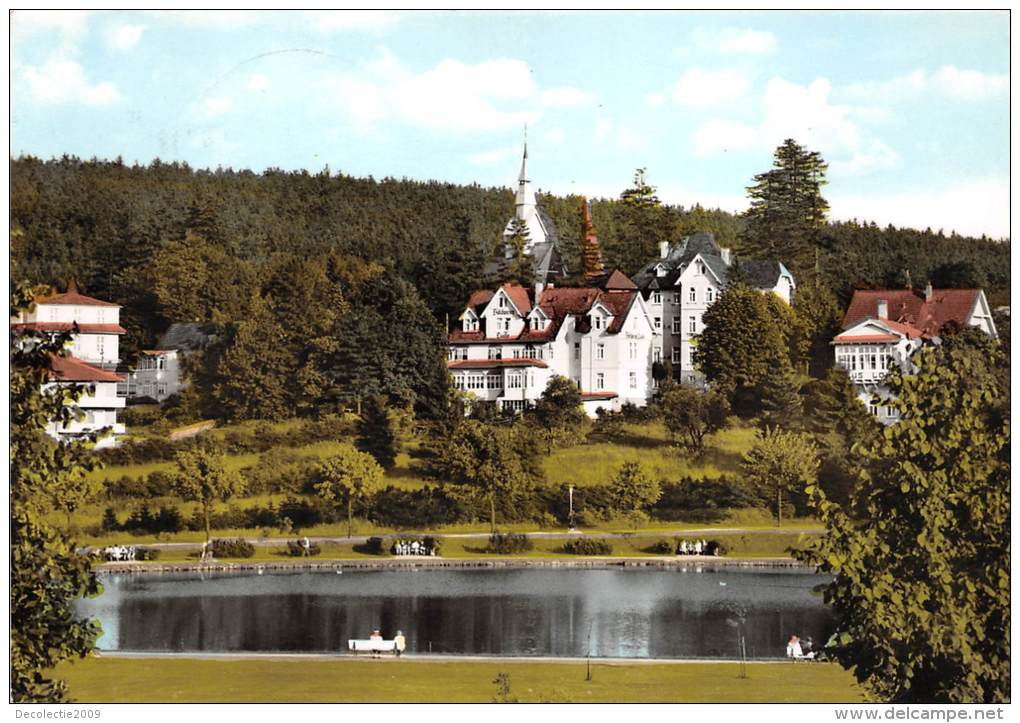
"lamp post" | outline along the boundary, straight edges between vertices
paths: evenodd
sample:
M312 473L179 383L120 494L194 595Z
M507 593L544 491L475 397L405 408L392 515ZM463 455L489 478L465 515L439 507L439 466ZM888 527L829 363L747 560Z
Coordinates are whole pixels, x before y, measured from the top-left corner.
M574 525L573 500L573 495L574 487L571 483L569 486L569 493L568 491L569 499L569 532L573 532L575 530Z

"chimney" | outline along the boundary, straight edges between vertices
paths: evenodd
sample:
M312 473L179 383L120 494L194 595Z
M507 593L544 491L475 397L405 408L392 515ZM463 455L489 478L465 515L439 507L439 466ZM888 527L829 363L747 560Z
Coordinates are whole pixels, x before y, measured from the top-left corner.
M722 259L725 265L728 266L732 265L732 251L728 248L721 248L720 250Z
M540 281L536 281L535 286L535 305L538 305L542 293L544 289L544 284Z
M664 241L660 243L660 258L667 258L669 251L669 242Z
M877 303L877 314L879 319L888 319L888 305L887 300L883 299L879 299Z
M929 279L925 288L924 292L925 298L925 302L928 303L932 301L933 295L933 288Z

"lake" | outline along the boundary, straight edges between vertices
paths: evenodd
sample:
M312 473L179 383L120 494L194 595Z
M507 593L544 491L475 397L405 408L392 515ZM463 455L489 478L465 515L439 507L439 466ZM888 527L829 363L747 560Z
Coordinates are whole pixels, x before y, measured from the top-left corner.
M674 569L584 569L568 568L395 570L240 573L187 573L154 575L102 574L103 595L78 603L79 614L100 619L104 632L98 643L101 649L129 651L216 652L245 651L276 652L345 651L347 638L366 638L375 627L389 640L399 628L406 635L408 652L513 656L583 656L627 658L738 658L738 637L744 634L749 658L784 657L786 641L793 632L821 646L831 630L831 616L813 587L826 580L806 570L774 569L735 570L692 565Z

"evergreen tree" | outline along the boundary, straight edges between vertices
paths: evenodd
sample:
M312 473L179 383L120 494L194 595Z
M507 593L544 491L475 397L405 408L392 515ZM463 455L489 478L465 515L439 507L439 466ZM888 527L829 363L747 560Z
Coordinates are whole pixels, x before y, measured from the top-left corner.
M585 279L596 279L605 274L599 242L592 222L590 205L585 197L581 197L581 224L580 222L582 245L582 265Z
M800 557L831 579L823 594L836 619L836 630L827 651L878 699L898 703L989 703L1010 700L1010 427L1001 410L1010 393L996 367L1009 365L981 350L958 348L922 351L913 357L916 373L907 377L895 370L886 380L901 419L859 447L865 463L847 504L836 504L818 487L808 487L812 506L827 528Z
M775 150L772 170L754 176L754 184L746 189L750 198L750 207L746 214L747 226L741 240L741 252L754 257L774 259L785 263L797 277L812 268L814 261L814 249L819 240L829 207L821 193L825 180L827 165L818 152L810 151L789 138Z
M526 287L534 285L534 266L532 258L527 252L527 248L530 241L530 234L525 222L515 217L511 222L510 233L504 241L504 253L506 264L501 283L516 283Z
M69 335L59 335L52 340L41 334L12 331L10 351L10 632L10 693L12 702L63 702L68 694L65 682L49 678L56 664L75 657L84 658L93 648L99 629L94 621L79 618L72 607L75 599L99 594L100 588L88 559L76 551L77 544L65 533L53 528L47 520L55 509L66 509L69 502L76 498L80 480L94 467L93 458L86 443L59 444L47 436L44 429L51 420L69 421L73 418L66 402L74 402L85 388L62 388L56 394L41 391L48 378L52 355L63 354ZM32 292L24 284L13 285L10 305L12 316L31 307Z
M791 368L777 370L763 381L759 386L762 411L760 421L761 427L777 427L788 430L799 429L802 425L803 406L799 392L800 387Z
M293 413L293 400L290 387L295 373L295 361L286 346L283 329L271 311L272 300L255 296L248 318L234 325L233 332L217 367L218 382L213 391L225 418L233 420L258 419L282 419Z
M820 378L832 367L834 359L831 342L839 332L842 313L835 295L830 291L816 282L798 286L793 304L793 309L805 334L808 371L811 375Z
M635 171L632 187L621 193L615 243L606 245L608 268L619 268L629 275L636 273L650 260L657 256L659 243L669 239L670 230L666 215L655 192L655 188L647 183L644 167Z
M359 450L369 453L383 469L390 469L394 466L398 449L398 440L389 414L386 399L381 395L370 395L364 403L356 426L357 436L356 446Z

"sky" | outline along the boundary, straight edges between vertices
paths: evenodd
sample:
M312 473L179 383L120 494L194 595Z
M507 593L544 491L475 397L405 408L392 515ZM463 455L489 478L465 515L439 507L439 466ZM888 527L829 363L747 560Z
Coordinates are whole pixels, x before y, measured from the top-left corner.
M123 158L125 162L180 161L198 167L301 169L494 186L515 186L526 126L531 181L542 191L617 198L640 166L665 202L742 211L752 176L770 168L773 150L787 137L821 153L829 164L827 196L833 217L998 237L1009 236L1009 17L1007 12L667 11L627 12L338 11L135 11L14 11L11 22L12 156Z

